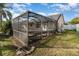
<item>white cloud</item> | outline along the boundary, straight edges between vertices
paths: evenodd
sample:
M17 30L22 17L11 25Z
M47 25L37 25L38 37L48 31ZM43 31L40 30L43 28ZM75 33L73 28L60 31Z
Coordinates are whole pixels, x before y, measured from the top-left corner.
M32 9L27 9L30 11L32 11Z
M79 9L74 9L74 12L79 13Z
M19 14L20 13L16 13L15 10L8 10L12 13L13 17L11 18L14 18L18 16Z
M50 9L50 5L49 7L48 3L41 3L41 5L45 6L49 9Z
M14 11L10 12L13 14L13 18L14 18L27 11L28 10L21 10L21 12L17 13Z
M54 13L50 13L47 15L52 15L61 14L58 12Z
M71 8L77 7L78 4L76 3L68 3L68 6L73 7Z
M13 4L12 6L15 10L15 8L18 9L16 8L21 9L25 9L26 7L26 5L24 4Z
M54 7L58 6L59 7L64 5L61 4L54 4L50 5L50 7Z
M73 11L75 11L77 13L76 16L79 15L78 12L79 14L79 9L74 7L77 7L79 5L75 3L62 4L55 4L49 5L46 3L41 3L41 4L50 8L51 10L55 8L53 7L58 7L54 9L56 9L56 12L63 11L71 11L72 9L73 8L74 8ZM8 9L10 12L11 10L12 15L13 13L13 18L17 16L23 12L25 12L27 9L27 5L31 6L31 3L21 4L13 3L15 4L7 5L12 7L12 9ZM45 16L53 14L54 13L47 14L43 12L39 12L38 10L38 14L40 14ZM32 11L33 10L29 8L28 10Z
M71 10L70 6L62 4L53 4L49 7L52 8L57 7L59 9L57 10L63 11L67 11Z
M13 19L14 18L18 16L20 15L18 13L14 13Z
M42 12L36 12L39 14L45 16L47 16L47 14Z
M48 4L46 3L41 3L41 5L48 6Z
M65 4L52 4L51 7L56 7L54 6L62 7L66 6L67 7L73 7L71 8L76 7L77 7L78 4L76 3L69 3Z
M11 9L7 9L13 14L13 18L14 18L24 12L28 10L32 11L32 9L27 9L27 5L30 6L31 6L31 3L25 3L27 4L23 3L15 3L11 4L8 4L6 5L11 7Z
M31 6L31 3L25 3L30 6Z
M25 4L19 4L15 3L10 5L11 7L11 9L7 9L12 13L13 17L13 18L26 11L27 11L26 6Z
M79 17L79 9L75 9L73 10L75 14L74 17Z
M74 18L77 17L79 17L79 13L75 13L77 14L74 14Z
M15 11L9 11L12 13L13 17L11 18L14 18L24 13L26 10L24 10L18 13L13 12Z

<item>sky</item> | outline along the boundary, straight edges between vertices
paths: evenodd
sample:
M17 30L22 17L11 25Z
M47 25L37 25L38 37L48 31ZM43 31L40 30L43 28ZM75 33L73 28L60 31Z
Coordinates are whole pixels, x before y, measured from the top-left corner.
M29 10L36 13L46 16L48 16L54 14L60 13L64 15L64 19L66 23L67 22L74 18L79 16L79 4L77 3L17 3L19 4L15 3L8 3L6 6L10 7L6 10L8 10L12 13L13 17L14 18L21 14L22 13L28 10Z

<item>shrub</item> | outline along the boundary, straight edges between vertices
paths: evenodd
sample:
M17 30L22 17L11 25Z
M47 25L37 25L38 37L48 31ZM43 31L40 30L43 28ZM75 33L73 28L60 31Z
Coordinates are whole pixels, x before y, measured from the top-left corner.
M5 34L12 35L12 30L11 21L9 20L5 21L3 21L1 22L0 20L0 32L3 32Z

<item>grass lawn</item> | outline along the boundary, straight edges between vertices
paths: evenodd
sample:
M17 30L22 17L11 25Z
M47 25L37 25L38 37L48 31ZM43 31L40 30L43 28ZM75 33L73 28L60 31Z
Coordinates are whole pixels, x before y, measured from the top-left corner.
M15 51L13 47L13 45L11 41L11 38L6 37L2 37L1 35L0 40L0 55L5 56L11 56L15 55Z
M64 31L66 32L55 34L57 35L52 35L54 36L47 38L49 39L41 40L40 43L42 43L38 45L40 46L37 46L36 50L30 55L38 56L45 55L43 56L51 55L49 56L54 55L52 56L59 55L59 56L66 55L71 55L69 56L74 55L78 55L79 57L79 34L74 31ZM11 55L15 55L15 51L12 46L13 45L10 38L5 38L7 37L3 38L0 38L0 47L1 45L0 51L0 55L9 55L7 56Z
M74 31L66 31L63 33L61 33L53 36L48 39L48 41L46 41L46 42L41 44L31 55L54 55L55 56L56 55L60 55L58 56L63 55L67 55L65 56L70 55L79 55L79 34Z

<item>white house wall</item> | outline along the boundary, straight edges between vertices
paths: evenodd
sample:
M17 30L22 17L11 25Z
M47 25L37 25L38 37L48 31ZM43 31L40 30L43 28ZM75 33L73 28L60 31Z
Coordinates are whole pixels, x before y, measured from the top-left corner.
M56 29L55 25L56 24L51 22L49 23L48 24L48 30L55 30Z
M58 21L58 30L59 32L63 31L64 22L63 17L62 15L61 15Z
M63 25L64 25L64 18L62 14L53 14L53 15L47 16L53 20L56 20L56 21L58 20L58 24L56 24L59 27L57 28L59 32L63 31ZM61 17L59 18L59 16ZM60 16L61 15L61 16ZM58 18L59 18L59 19Z

